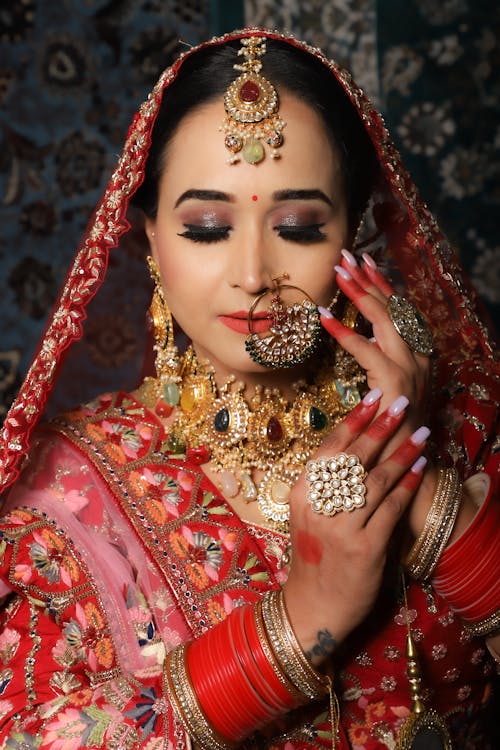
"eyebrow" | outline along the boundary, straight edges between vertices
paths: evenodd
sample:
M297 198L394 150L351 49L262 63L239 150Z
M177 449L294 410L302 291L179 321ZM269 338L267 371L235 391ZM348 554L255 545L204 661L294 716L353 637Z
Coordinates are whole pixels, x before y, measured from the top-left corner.
M190 189L181 194L181 195L177 200L174 207L176 208L183 202L190 199L193 199L205 201L213 201L234 202L234 196L224 192L216 190Z
M321 200L331 207L333 204L329 197L322 191L318 189L285 189L274 192L272 195L273 200L277 202L291 200ZM192 199L204 201L211 201L234 202L235 199L233 195L220 191L214 190L190 189L182 193L177 200L174 207L177 208L182 202Z
M298 200L320 200L324 202L329 206L333 206L331 199L322 191L318 189L288 189L286 190L281 190L273 193L273 200L277 201Z

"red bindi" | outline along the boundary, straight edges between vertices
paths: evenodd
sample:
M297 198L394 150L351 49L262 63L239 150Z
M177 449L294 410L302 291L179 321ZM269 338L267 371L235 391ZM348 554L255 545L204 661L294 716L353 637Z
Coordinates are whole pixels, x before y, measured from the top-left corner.
M258 196L256 195L252 195L252 201L256 201L258 200Z

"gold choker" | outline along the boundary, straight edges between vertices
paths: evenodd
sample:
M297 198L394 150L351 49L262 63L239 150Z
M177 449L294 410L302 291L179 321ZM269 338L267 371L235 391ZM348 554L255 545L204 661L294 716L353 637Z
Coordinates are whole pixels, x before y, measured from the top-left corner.
M231 377L219 390L215 382L213 366L198 360L191 347L180 360L179 375L166 382L146 377L138 395L146 405L153 406L160 416L167 416L177 407L175 417L170 429L167 449L175 455L184 455L200 464L212 460L213 469L220 474L220 488L229 499L240 494L246 502L257 501L265 522L278 531L288 532L290 490L300 475L307 461L331 430L360 400L360 389L366 380L365 375L351 356L338 346L333 362L328 358L313 384L302 382L294 384L295 397L290 404L276 388L257 387L251 399L244 399L245 386ZM257 484L253 478L256 471L265 472L263 477Z

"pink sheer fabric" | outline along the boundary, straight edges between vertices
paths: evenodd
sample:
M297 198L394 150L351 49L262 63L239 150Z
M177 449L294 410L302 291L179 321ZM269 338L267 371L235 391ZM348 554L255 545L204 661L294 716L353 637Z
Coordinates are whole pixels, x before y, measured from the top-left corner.
M171 594L158 574L131 528L116 510L116 503L102 477L74 446L49 433L41 433L32 447L33 461L16 484L2 511L6 514L18 506L25 506L56 520L58 528L72 539L92 576L107 615L123 673L137 674L160 673L165 653L189 637L190 631ZM142 620L146 623L153 618L161 636L156 644L140 649L137 630ZM2 581L2 595L10 592L10 588ZM144 602L145 596L147 604L141 613L139 603Z

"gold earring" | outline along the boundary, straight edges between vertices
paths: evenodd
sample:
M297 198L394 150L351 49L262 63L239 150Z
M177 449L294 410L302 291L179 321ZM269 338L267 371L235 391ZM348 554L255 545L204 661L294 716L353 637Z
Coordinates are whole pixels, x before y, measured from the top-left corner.
M321 326L319 313L316 305L306 292L298 287L281 283L290 276L286 273L281 276L273 279L273 286L258 296L251 305L248 314L248 324L250 335L245 342L246 349L253 361L264 366L277 368L294 366L305 361L313 354L320 340ZM267 294L273 294L269 309L270 328L266 335L260 338L254 330L253 313L260 302ZM298 291L306 297L302 302L291 305L285 305L280 294L285 289Z
M170 310L166 302L162 286L159 270L153 258L148 255L147 260L149 272L154 285L154 289L149 311L153 329L155 360L155 367L157 379L157 399L169 407L177 406L179 400L179 390L177 384L180 379L180 363L178 350L175 344L172 317ZM161 417L167 414L162 414L157 410Z

